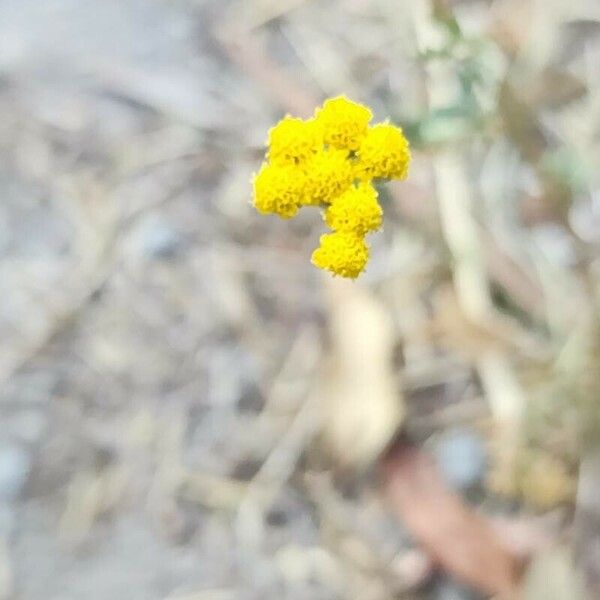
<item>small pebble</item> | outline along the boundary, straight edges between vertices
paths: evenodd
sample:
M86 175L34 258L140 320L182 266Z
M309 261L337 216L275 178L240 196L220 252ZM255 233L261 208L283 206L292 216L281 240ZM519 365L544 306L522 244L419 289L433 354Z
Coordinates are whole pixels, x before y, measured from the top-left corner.
M434 600L479 600L480 597L465 587L454 581L444 576L436 585L432 596Z
M145 224L141 236L142 248L145 255L149 258L156 260L169 260L175 258L182 248L182 240L180 234L174 228L164 221L152 219Z
M7 444L0 446L0 501L10 501L16 499L21 493L30 473L31 465L29 454L22 448L16 445L11 445Z
M465 491L479 483L484 476L486 462L485 449L482 439L474 431L464 428L455 428L442 433L435 443L434 452L439 467L447 483L458 491Z

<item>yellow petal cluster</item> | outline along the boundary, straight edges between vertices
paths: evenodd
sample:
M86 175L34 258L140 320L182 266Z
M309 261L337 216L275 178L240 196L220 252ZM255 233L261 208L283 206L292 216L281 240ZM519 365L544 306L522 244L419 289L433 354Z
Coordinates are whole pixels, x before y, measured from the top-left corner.
M381 227L383 212L378 200L378 192L370 182L349 187L344 193L335 199L325 212L325 221L332 230L353 233L358 236L363 236L370 232L376 231Z
M358 149L362 139L366 136L369 123L373 116L371 112L366 106L349 100L343 96L325 100L323 107L316 110L315 114L316 122L322 132L325 144L341 149L354 151Z
M305 181L305 192L302 204L317 206L330 203L345 190L349 187L355 177L352 164L348 159L348 152L343 150L327 149L314 154L304 165Z
M364 236L381 228L382 214L377 191L372 183L373 179L406 178L411 155L408 142L399 128L387 122L369 126L372 114L368 107L341 96L326 100L310 119L304 120L287 115L269 131L267 144L266 161L253 179L254 205L260 213L277 215L284 218L294 217L301 206L318 206L324 210L324 220L333 232L321 236L320 245L311 256L313 264L336 275L355 278L365 269L369 254Z
M410 152L408 142L403 134L402 129L388 123L383 123L372 126L362 141L357 153L358 160L355 167L355 171L360 179L369 180L374 178L405 179L407 175L410 158Z
M254 178L253 182L254 188L254 204L257 210L263 214L275 213L282 218L292 218L297 214L299 206L298 199L304 192L304 173L295 166L283 166L264 164Z
M297 165L307 160L321 148L323 144L321 134L313 119L307 121L287 115L269 131L267 157L270 163L276 165Z
M321 235L319 247L312 254L312 264L319 268L330 271L332 274L355 279L364 269L368 260L369 254L368 248L363 237L350 232L337 231L332 233Z

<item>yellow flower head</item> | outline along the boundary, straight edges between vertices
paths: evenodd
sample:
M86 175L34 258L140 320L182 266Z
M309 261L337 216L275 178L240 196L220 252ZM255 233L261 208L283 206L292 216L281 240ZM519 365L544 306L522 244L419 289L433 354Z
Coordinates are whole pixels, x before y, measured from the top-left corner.
M322 138L313 118L307 121L287 115L269 131L267 157L272 165L293 165L305 161L323 145Z
M356 186L351 186L341 195L333 201L326 211L325 216L326 223L334 230L353 233L358 236L362 236L369 232L376 231L381 227L382 219L382 209L378 202L378 192L369 181Z
M397 179L406 179L410 157L410 153L408 141L403 134L402 129L388 123L381 123L370 128L366 136L362 141L358 153L358 161L354 172L362 179L368 180L377 177Z
M317 124L322 132L324 142L329 145L340 149L351 150L357 150L367 131L368 124L373 115L367 107L361 104L353 102L343 96L325 100L322 108L318 108L315 112Z
M363 237L347 232L338 231L330 234L325 234L320 237L320 245L312 254L312 263L317 267L329 271L335 275L350 278L356 278L363 271L368 260L369 252Z
M343 192L352 183L354 176L351 163L348 159L348 152L341 150L330 149L320 151L312 156L304 165L305 178L305 191L303 203L307 205L319 205L323 202L329 203Z
M253 178L254 194L254 205L257 210L264 214L274 213L283 218L290 218L296 215L303 192L304 182L304 174L298 167L263 164L259 172Z
M382 226L382 209L378 201L378 194L371 182L374 178L406 178L411 155L408 142L400 128L386 122L369 127L372 114L368 107L351 101L344 96L327 99L322 106L316 109L314 119L303 120L287 115L269 131L266 161L253 179L255 209L264 214L276 214L283 218L293 218L301 206L316 206L325 208L324 220L334 232L320 236L320 246L312 253L312 264L342 277L357 278L364 269L369 257L369 250L364 237Z

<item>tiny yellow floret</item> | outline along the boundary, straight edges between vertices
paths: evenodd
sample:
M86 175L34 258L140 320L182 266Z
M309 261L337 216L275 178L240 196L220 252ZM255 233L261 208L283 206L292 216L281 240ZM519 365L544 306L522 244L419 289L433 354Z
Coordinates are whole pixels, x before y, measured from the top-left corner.
M367 182L349 188L341 195L333 201L326 211L325 216L326 223L334 230L353 233L363 237L366 233L376 231L381 227L383 211L378 201L378 193L371 183Z
M295 165L303 162L323 146L322 135L313 118L307 121L287 115L269 131L267 157L272 165Z
M364 269L368 260L369 255L368 248L363 237L351 233L338 231L330 234L325 234L320 237L320 246L313 252L311 260L316 267L329 271L333 274L348 278L357 278Z
M310 205L318 205L331 202L338 196L352 183L354 176L351 162L347 159L348 153L342 150L329 149L321 151L315 154L304 164L305 182L303 204Z
M367 106L351 101L342 95L325 101L322 107L315 111L316 122L321 130L325 144L341 149L353 151L358 149L362 140L367 133L368 124L373 115Z
M291 218L297 214L304 188L304 173L298 167L263 164L259 172L253 178L254 194L254 206L262 214L276 214L283 218Z
M387 123L382 123L371 127L362 142L358 151L358 161L355 167L355 172L361 179L368 180L379 177L394 179L406 179L410 157L410 151L408 142L403 133L401 128Z

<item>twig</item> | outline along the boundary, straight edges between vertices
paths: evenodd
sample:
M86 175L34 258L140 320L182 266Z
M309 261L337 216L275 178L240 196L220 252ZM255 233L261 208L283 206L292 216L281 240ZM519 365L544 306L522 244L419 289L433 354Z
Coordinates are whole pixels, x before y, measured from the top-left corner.
M240 503L236 520L236 530L239 543L239 549L243 557L260 555L260 548L263 537L263 517L269 506L283 485L290 477L302 453L317 431L318 425L318 398L312 393L306 400L298 412L287 430L273 449L249 485L245 496Z

